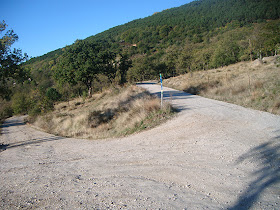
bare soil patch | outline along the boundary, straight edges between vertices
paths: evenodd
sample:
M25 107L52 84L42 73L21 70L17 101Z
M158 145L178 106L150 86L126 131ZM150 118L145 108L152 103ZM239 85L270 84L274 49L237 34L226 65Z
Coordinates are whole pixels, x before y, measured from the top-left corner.
M5 150L0 152L0 169L1 173L0 182L0 209L14 209L18 208L29 209L107 209L259 209L278 209L280 193L279 171L280 149L280 117L269 113L248 109L235 105L188 94L183 92L168 88L164 88L164 98L181 111L176 117L154 128L123 138L106 139L93 141L89 140L61 137L41 132L23 124L23 119L16 117L8 119L3 125L0 143L5 144ZM160 85L145 84L140 86L145 88L155 95L160 93Z

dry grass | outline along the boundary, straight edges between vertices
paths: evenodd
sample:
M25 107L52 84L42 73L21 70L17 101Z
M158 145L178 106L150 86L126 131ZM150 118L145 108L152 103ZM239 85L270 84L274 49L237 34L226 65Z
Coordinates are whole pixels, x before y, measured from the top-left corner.
M126 88L118 88L107 90L101 93L95 94L92 98L85 100L79 98L69 102L60 103L55 106L55 111L46 115L37 117L33 124L36 126L41 128L46 131L57 135L70 137L94 139L100 138L117 137L123 136L149 128L153 127L172 116L173 112L170 105L165 105L164 109L160 109L160 100L152 96L146 91L135 86L130 86Z
M269 57L263 59L263 63L257 60L252 62L242 62L221 68L205 71L200 71L187 74L165 80L164 85L191 93L214 99L228 102L251 108L280 115L280 57Z

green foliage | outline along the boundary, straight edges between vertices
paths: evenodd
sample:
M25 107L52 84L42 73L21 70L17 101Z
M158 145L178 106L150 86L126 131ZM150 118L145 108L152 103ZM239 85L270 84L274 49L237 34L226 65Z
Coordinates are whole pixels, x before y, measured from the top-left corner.
M123 84L128 81L132 82L150 79L158 79L159 72L166 78L193 71L210 69L235 63L240 61L273 55L280 51L280 39L280 6L278 0L265 1L261 0L248 1L240 0L197 0L185 5L160 12L146 18L135 20L123 25L115 27L84 40L78 40L72 45L49 53L38 58L34 58L25 64L30 68L33 77L38 83L42 91L50 87L55 87L63 94L62 99L77 95L81 95L86 88L90 95L93 90L99 90L111 83ZM69 85L68 92L63 92L58 88L59 84L64 86Z
M119 70L120 78L119 85L124 85L127 81L127 72L132 66L132 61L129 59L127 54L123 55L122 54L119 62Z
M117 58L117 54L109 50L110 46L107 42L99 43L92 43L85 41L78 40L75 44L66 48L64 52L57 60L56 65L53 69L53 75L56 81L61 85L66 84L72 85L82 84L86 87L88 91L88 95L90 96L93 90L101 83L102 87L108 83L112 83L116 80L116 76L119 77L118 82L122 86L126 81L126 75L129 68L132 67L132 62L129 58L127 54L121 54L119 60ZM83 91L81 91L81 95Z
M10 102L3 100L1 101L0 102L0 122L5 119L12 116L13 114L13 110L11 106L11 102Z
M42 113L46 113L52 110L53 110L54 106L53 103L54 101L47 97L46 94L37 89L33 90L32 90L29 96L30 100L30 105L28 110L28 114L31 116L36 116Z
M239 60L238 59L239 48L237 44L237 43L229 39L224 39L226 40L221 41L216 49L215 48L214 54L212 57L212 66L214 67L218 67L228 65L234 63Z
M48 97L41 96L41 100L37 102L33 108L31 109L31 113L46 113L53 110L54 106L52 101L47 98Z
M83 91L82 94L83 102L85 102L85 101L88 96L87 92L85 91Z
M14 42L18 40L18 36L15 34L13 30L8 30L3 36L2 33L6 30L7 26L4 20L0 23L0 35L1 33L0 40L0 97L5 98L9 98L11 93L10 89L11 83L15 84L16 83L21 83L28 78L27 72L24 71L20 65L27 57L27 55L23 56L21 50L17 49L11 50L11 47Z
M53 101L57 101L61 98L61 94L54 88L50 88L46 91L46 95L49 100Z
M59 56L63 53L63 49L60 48L60 49L55 50L41 56L32 58L26 62L27 65L34 64L42 61L49 60L53 60L54 57L58 57Z
M86 86L89 91L89 96L93 87L93 82L97 77L97 75L101 73L106 75L111 80L114 78L116 70L115 65L115 54L107 50L100 44L95 43L91 43L84 41L78 40L75 44L67 48L63 54L58 58L58 63L54 69L53 74L55 79L58 83L63 84L67 83L72 85L76 85L80 82Z
M28 112L29 107L30 109L30 98L25 94L19 93L17 93L13 95L12 100L12 106L14 114L27 114Z

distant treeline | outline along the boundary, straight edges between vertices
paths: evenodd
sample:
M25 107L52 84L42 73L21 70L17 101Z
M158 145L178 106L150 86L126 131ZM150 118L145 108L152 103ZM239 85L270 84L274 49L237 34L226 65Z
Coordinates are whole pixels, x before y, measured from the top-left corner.
M132 21L126 24L115 27L84 40L77 40L73 45L51 52L40 57L31 59L23 65L31 75L34 87L44 92L51 88L55 88L64 98L69 96L82 95L89 92L99 90L112 84L119 84L157 78L160 72L166 78L193 71L210 69L235 63L240 61L254 59L277 54L280 49L280 7L279 0L198 0L177 8L168 9L145 18Z

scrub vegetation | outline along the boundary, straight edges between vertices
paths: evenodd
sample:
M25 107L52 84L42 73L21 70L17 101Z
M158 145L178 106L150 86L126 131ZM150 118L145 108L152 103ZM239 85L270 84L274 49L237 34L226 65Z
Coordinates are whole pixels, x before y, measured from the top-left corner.
M186 74L166 80L164 81L164 85L190 93L194 94L243 106L280 115L280 56L274 56L272 57L266 57L261 60L242 62L224 67L205 71L200 71Z
M89 37L84 40L76 40L73 44L38 57L29 59L18 49L12 50L12 44L19 38L7 25L4 20L0 24L0 119L19 114L28 114L32 116L43 115L54 110L56 102L67 102L79 98L89 99L95 93L105 91L113 87L122 86L145 80L158 79L160 72L165 79L182 75L203 75L210 69L222 69L239 62L252 61L279 54L280 46L280 7L279 0L264 1L260 0L251 1L237 0L197 0L183 6L162 11L145 18L132 21L123 25L117 26L94 36ZM250 106L248 101L251 96L255 108L278 114L277 107L279 107L277 96L278 92L276 78L271 73L271 78L265 77L265 79L258 82L254 80L255 74L253 68L249 67L242 70L232 69L221 79L208 78L199 86L195 84L186 89L203 94L207 91L220 100L229 95L225 101L236 102L241 93L246 92L248 87L240 81L246 80L250 90L239 105ZM234 83L234 87L230 88L230 92L217 87L227 84L227 88ZM267 85L274 83L273 87ZM233 78L239 78L240 82ZM257 91L253 92L253 86ZM243 76L238 76L239 72Z
M146 91L135 86L129 86L124 88L111 88L99 93L94 94L90 99L77 98L68 102L60 103L54 106L54 111L41 116L30 118L30 122L34 125L50 133L62 136L80 138L96 139L98 138L119 137L123 136L151 128L163 122L172 117L175 112L169 104L165 104L161 110L160 100L156 97L151 95Z

